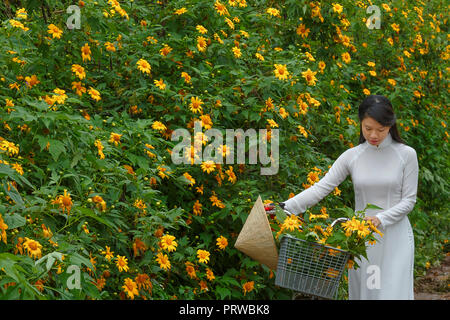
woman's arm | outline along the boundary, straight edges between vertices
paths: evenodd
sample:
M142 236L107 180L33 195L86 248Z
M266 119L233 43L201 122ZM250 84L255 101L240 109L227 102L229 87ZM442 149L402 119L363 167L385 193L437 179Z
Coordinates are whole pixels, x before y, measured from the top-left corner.
M317 203L337 187L349 175L349 164L350 149L341 154L322 179L300 193L286 201L284 201L286 210L297 215L304 212L309 208L313 206Z
M416 197L418 185L418 171L419 171L416 151L412 148L410 148L406 162L403 174L402 187L402 198L400 202L387 210L381 212L376 215L380 221L383 228L397 222L410 212L413 210L416 201Z

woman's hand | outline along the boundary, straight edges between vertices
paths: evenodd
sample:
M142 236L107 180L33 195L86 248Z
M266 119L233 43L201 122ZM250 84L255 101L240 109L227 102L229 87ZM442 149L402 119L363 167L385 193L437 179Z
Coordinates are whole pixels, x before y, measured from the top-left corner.
M368 216L364 217L364 219L365 221L369 221L377 228L381 223L379 219L375 216Z

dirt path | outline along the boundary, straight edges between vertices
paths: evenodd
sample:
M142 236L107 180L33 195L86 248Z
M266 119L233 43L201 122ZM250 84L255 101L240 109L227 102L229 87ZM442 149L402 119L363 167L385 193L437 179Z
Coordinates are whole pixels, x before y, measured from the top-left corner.
M427 271L426 275L415 280L415 300L450 300L450 256L448 254L442 262L440 266L435 267L431 268Z

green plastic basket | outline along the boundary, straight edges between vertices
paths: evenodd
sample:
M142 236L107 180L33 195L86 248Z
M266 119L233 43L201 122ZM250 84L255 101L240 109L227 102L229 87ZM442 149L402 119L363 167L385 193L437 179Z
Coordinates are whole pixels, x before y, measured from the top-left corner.
M316 243L310 242L296 238L290 235L284 235L280 242L280 248L275 283L276 285L309 295L329 299L336 299L339 285L341 278L350 255L347 251Z

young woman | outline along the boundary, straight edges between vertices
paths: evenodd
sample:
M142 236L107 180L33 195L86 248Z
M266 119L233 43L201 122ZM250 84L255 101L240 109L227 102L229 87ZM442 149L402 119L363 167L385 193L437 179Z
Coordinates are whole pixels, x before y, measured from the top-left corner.
M367 260L357 261L360 266L357 270L349 269L349 299L414 299L413 286L414 240L412 229L407 214L412 211L415 204L418 182L418 163L416 151L401 139L396 124L396 118L391 103L385 96L372 95L365 98L359 107L360 137L358 145L343 152L337 159L323 178L312 186L284 202L285 209L294 214L302 213L317 203L345 180L347 176L351 176L355 194L355 211L364 209L367 203L374 204L384 209L368 209L365 220L371 220L384 235L378 238L376 244L367 246Z

